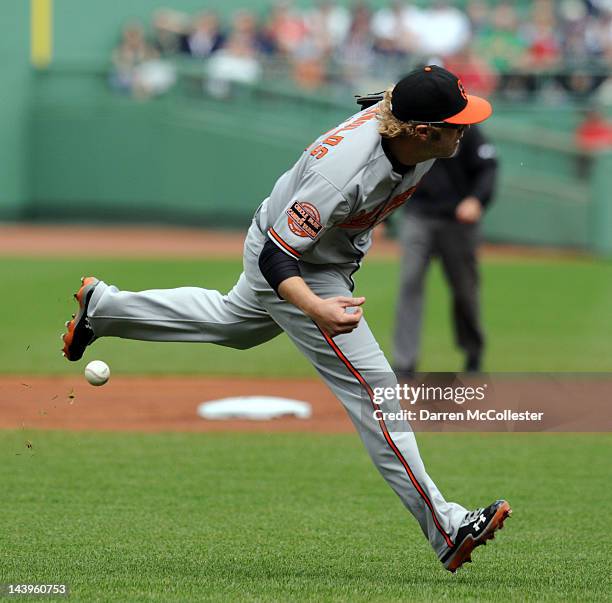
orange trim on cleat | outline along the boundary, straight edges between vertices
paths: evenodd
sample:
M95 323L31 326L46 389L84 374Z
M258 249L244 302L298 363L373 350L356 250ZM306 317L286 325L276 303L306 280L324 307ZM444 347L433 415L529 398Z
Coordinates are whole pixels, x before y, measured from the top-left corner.
M453 573L464 564L472 561L471 554L474 549L481 545L486 545L487 541L495 539L495 531L503 528L503 522L512 515L512 509L507 501L503 501L500 505L495 514L481 535L476 538L469 536L460 544L458 549L453 555L450 562L445 568Z
M67 359L73 361L80 359L82 356L85 348L93 339L93 335L88 338L83 334L92 329L86 323L87 315L86 317L87 304L91 293L99 281L94 277L81 277L81 286L74 296L79 305L79 309L77 313L72 315L72 320L65 322L67 332L62 335L64 345L62 352ZM78 327L79 331L79 337L81 340L75 351L73 345L75 338L75 332Z

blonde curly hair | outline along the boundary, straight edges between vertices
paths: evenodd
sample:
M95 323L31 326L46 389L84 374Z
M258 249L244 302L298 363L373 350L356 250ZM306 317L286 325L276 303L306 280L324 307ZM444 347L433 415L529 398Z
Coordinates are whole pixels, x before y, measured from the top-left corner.
M379 111L377 117L379 121L378 130L380 135L387 138L395 138L401 136L415 136L415 125L400 121L391 113L391 94L392 96L393 86L386 89L384 93L383 99L379 107Z

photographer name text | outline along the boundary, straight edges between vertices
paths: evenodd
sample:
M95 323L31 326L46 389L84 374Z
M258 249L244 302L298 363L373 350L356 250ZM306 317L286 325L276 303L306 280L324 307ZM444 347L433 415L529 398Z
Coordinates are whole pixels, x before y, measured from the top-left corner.
M441 422L452 421L457 422L480 421L490 422L497 421L527 421L540 422L545 414L542 412L521 411L523 412L514 411L510 409L498 410L491 409L487 410L472 410L449 412L437 412L424 409L414 410L404 410L392 412L385 412L379 408L374 411L373 416L378 421L422 421Z

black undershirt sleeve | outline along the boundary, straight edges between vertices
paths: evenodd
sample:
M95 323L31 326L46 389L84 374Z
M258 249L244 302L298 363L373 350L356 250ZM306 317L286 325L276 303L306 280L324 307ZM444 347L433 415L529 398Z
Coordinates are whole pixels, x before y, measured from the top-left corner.
M258 265L262 274L268 283L278 295L278 288L282 282L288 278L295 276L301 276L298 261L284 252L275 244L271 240L267 240L264 245L259 257Z

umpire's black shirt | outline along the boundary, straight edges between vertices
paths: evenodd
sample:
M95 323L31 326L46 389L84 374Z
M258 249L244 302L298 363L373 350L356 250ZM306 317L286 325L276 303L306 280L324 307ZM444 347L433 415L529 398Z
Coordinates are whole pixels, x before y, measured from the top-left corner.
M457 153L451 158L437 159L430 171L424 176L410 200L404 206L406 211L428 216L455 219L455 207L468 196L475 196L485 207L491 200L494 190L497 168L495 147L486 139L478 126L472 126L465 131Z

